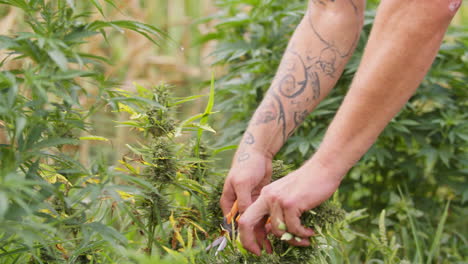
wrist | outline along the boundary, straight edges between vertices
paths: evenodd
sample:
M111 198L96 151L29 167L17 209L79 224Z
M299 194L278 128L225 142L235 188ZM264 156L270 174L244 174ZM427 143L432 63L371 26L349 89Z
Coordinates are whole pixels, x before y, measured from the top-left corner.
M274 140L275 136L264 136L266 135L270 135L270 133L261 128L249 126L247 130L244 134L240 142L236 155L243 152L248 151L254 152L267 158L272 160L280 148L281 146L277 147L277 142Z
M241 142L238 147L234 156L239 162L239 157L242 161L242 156L247 157L246 154L250 156L254 156L261 157L267 160L273 160L275 153L271 152L270 149L260 146L254 145L250 145L243 142Z
M312 156L309 160L304 163L303 167L308 171L319 171L322 175L326 175L326 179L336 182L340 184L342 180L348 171L351 167L344 162L340 162L340 158L333 158L333 156L323 155L318 152Z

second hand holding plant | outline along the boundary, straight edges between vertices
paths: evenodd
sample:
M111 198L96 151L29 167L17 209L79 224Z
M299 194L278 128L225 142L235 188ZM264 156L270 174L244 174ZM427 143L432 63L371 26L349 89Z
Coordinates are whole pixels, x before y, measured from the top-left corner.
M271 226L268 227L274 235L281 237L286 231L295 236L301 238L307 238L314 235L314 231L301 225L301 216L303 212L316 207L331 197L338 187L341 181L342 173L331 170L318 161L312 159L299 169L280 179L264 187L256 200L245 212L239 220L239 229L241 242L245 248L259 256L262 248L258 240L253 236L254 232L258 238L259 234L266 237L265 218L271 217ZM297 239L293 238L287 242L295 246L310 246L309 239ZM286 228L281 228L284 224L285 222Z

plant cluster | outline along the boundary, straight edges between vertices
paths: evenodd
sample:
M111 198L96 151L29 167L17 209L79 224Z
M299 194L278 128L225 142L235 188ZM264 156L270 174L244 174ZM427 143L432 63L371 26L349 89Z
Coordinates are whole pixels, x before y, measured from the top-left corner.
M2 0L0 6L8 10L14 9L20 14L25 31L0 36L0 48L2 54L0 78L0 263L102 263L111 258L120 259L122 247L128 245L129 241L118 229L114 212L118 211L116 204L124 199L120 194L122 188L116 182L117 173L108 168L105 159L98 157L90 164L81 163L79 157L79 144L84 141L107 142L106 138L92 135L92 126L87 120L106 104L112 104L119 98L114 98L110 89L113 84L101 71L107 59L83 51L83 46L91 36L105 35L107 28L120 30L127 29L141 33L154 42L161 36L160 30L140 22L123 20L111 21L94 20L90 18L90 9L103 10L98 0L83 3L67 0L48 1ZM135 101L140 100L135 97L127 99ZM106 2L115 6L111 0ZM145 182L139 182L140 188ZM131 181L136 179L126 177Z
M320 243L318 238L311 238L311 247L295 247L290 245L281 238L273 236L269 237L273 247L273 255L265 254L260 257L244 253L235 247L224 254L218 259L214 258L215 263L241 263L245 262L252 263L307 263L314 260L320 254L318 246ZM337 201L328 201L310 211L304 212L301 218L302 224L315 230L320 233L321 240L333 226L339 226L344 219L345 213ZM208 207L211 214L210 222L214 225L209 230L215 230L220 228L223 218L222 212L219 207L219 202L222 191L224 180L219 182L211 193L208 200ZM272 165L272 180L275 181L289 174L292 170L292 166L285 165L283 161L275 160Z

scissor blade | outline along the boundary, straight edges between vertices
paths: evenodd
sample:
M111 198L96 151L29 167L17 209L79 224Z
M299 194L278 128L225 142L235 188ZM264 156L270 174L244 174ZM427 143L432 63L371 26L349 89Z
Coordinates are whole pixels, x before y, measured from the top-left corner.
M222 237L224 238L221 242L217 250L216 251L215 256L217 256L217 254L223 250L224 250L227 245L227 243L228 239L226 237Z
M225 217L221 225L222 229L227 232L228 232L229 236L231 239L235 237L235 235L237 227L237 223L234 221L231 222L231 224L229 224L227 218Z
M213 248L221 244L225 238L226 237L222 236L220 237L219 237L204 250L207 251L208 251Z

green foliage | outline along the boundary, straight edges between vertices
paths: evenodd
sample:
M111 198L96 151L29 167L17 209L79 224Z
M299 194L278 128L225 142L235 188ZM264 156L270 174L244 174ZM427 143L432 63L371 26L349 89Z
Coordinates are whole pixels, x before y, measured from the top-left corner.
M1 62L0 83L0 132L4 141L0 146L0 263L102 263L112 259L118 260L122 255L121 248L129 245L129 239L122 234L115 213L127 205L122 194L124 190L138 192L138 188L150 188L146 182L122 175L118 182L133 181L134 187L116 184L117 173L108 168L104 159L97 157L92 164L80 164L77 151L80 141L87 140L109 141L101 136L79 136L92 131L87 119L103 106L116 100L108 88L113 84L103 75L102 66L108 59L81 51L90 36L105 34L105 28L122 30L124 28L136 31L155 42L162 34L153 26L131 21L92 21L89 17L92 13L87 11L91 6L79 7L71 0L46 1L4 0L0 4L19 9L27 26L26 32L17 32L10 36L0 36L0 49L8 56ZM94 104L83 103L85 97ZM135 97L130 99L134 101L140 100Z

